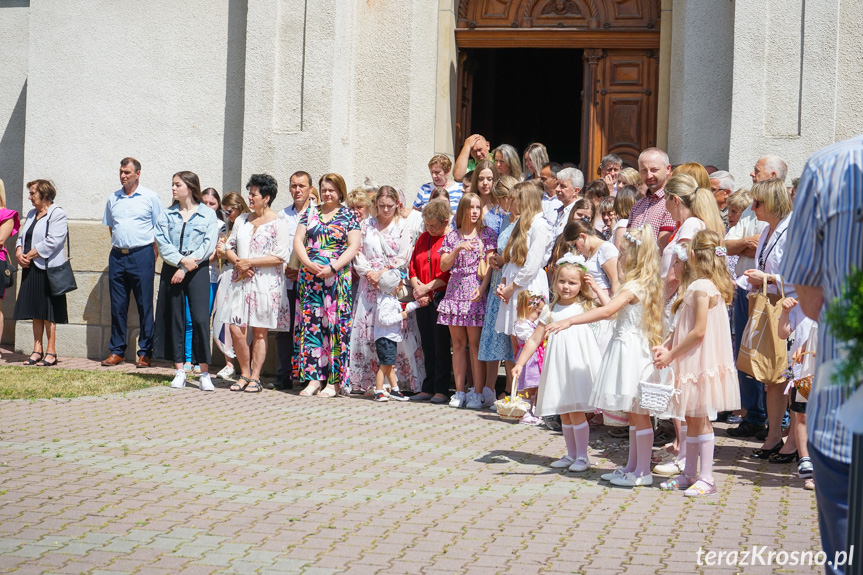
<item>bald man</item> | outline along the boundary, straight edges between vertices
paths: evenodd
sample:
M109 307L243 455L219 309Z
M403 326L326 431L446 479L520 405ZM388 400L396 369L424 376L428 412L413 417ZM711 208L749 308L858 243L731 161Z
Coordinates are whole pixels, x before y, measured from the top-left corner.
M490 143L481 135L477 134L473 134L466 139L462 148L453 166L453 178L457 181L461 181L468 172L473 171L478 162L489 159L490 151Z

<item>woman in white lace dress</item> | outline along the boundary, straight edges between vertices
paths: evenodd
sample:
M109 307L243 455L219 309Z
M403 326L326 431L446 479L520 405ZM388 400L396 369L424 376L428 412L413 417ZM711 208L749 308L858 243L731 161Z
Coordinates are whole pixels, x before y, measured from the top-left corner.
M374 215L361 224L361 242L359 251L354 261L354 268L360 277L360 283L355 303L350 346L350 383L352 392L364 392L374 385L377 363L373 330L379 279L382 272L388 269L406 269L413 245L411 233L399 216L399 195L393 187L384 185L379 189L375 197ZM417 323L414 315L409 315L402 325L402 340L398 345L395 370L398 381L413 391L420 391L425 375L425 368Z

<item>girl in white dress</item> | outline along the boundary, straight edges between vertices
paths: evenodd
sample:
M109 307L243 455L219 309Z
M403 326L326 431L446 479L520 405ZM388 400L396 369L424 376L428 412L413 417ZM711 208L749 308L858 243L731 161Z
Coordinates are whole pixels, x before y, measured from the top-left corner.
M638 381L651 375L653 367L652 347L660 344L663 339L662 313L663 309L662 285L659 279L659 250L651 226L646 224L636 229L629 229L624 237L624 244L619 257L620 269L623 274L623 283L618 293L604 306L549 324L546 328L547 333L554 334L576 325L587 324L617 316L611 340L603 356L589 402L592 407L604 410L628 412L629 422L629 457L626 466L602 476L603 480L611 481L614 485L632 487L652 484L653 480L650 472L653 432L649 412L640 408L637 391Z
M574 472L582 472L591 468L588 456L589 427L584 413L595 411L590 399L599 364L600 352L591 326L581 325L549 332L547 327L581 316L594 307L593 295L590 290L597 288L592 278L585 273L584 258L568 252L558 261L553 280L555 295L550 305L544 307L537 328L525 345L512 372L513 381L517 381L525 365L548 335L536 406L536 416L560 415L567 451L565 456L550 465L554 468L566 468ZM608 301L607 295L601 301Z

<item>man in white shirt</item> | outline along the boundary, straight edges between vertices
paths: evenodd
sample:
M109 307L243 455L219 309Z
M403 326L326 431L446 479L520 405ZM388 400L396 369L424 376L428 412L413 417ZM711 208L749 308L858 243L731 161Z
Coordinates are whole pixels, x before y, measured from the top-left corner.
M553 227L553 237L556 239L562 233L565 226L568 221L570 213L575 202L579 197L581 189L584 184L584 177L581 171L575 168L564 168L558 172L557 177L556 195L561 204L556 211L555 219L552 223Z
M291 331L285 332L278 332L275 337L277 352L277 376L273 387L278 390L287 390L292 388L293 335L297 296L296 287L298 272L285 266L285 274L288 280L286 284L291 310ZM310 196L312 184L310 175L304 171L297 171L290 177L290 190L293 203L283 210L280 216L287 221L290 239L288 255L289 260L293 252L293 241L302 213L309 207L315 205Z
M725 239L728 255L740 255L735 270L737 277L742 277L745 271L757 267L754 258L762 231L766 228L767 222L758 221L753 210L750 206L742 214L737 224L727 232ZM742 421L736 428L729 428L727 433L734 437L751 437L764 432L767 419L764 390L762 384L744 372L738 371L741 395L741 406L748 412ZM787 164L778 156L765 156L758 160L750 175L754 183L774 178L778 178L784 181L787 175ZM748 320L748 292L738 286L734 297L732 316L735 330L734 347L735 362L739 351L739 341Z
M544 189L544 193L542 199L542 209L545 216L549 223L554 224L556 220L557 210L562 204L560 200L556 197L557 173L562 169L561 165L555 162L550 162L543 165L540 174L540 180Z

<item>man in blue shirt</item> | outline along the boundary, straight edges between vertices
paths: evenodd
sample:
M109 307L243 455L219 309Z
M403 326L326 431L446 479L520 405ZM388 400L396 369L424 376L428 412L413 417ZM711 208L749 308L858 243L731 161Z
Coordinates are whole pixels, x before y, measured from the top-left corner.
M153 307L153 293L156 255L155 228L158 217L162 209L159 197L152 191L139 184L141 165L135 158L127 157L121 160L120 170L121 189L111 194L108 198L102 223L110 228L112 247L109 258L109 285L111 304L111 336L109 344L110 355L102 362L102 366L113 366L124 362L127 344L127 317L130 291L135 295L140 324L136 366L140 368L149 367L151 363L154 324Z

